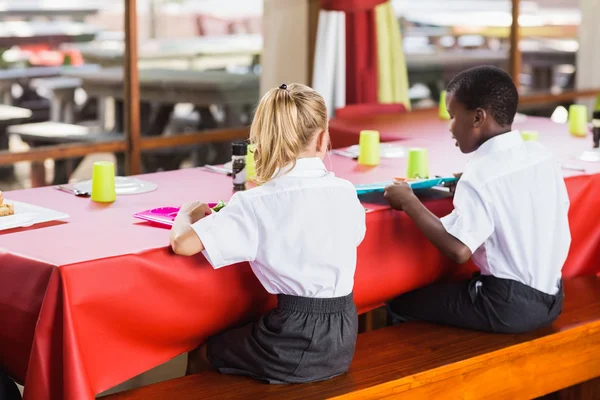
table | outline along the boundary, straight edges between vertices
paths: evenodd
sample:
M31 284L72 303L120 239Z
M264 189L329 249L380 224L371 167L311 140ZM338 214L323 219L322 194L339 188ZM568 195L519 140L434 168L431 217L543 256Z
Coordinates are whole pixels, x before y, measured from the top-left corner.
M84 23L77 22L57 21L0 21L0 46L9 48L16 45L47 43L56 46L62 43L76 41L89 41L94 39L99 29Z
M253 58L252 64L257 64L257 58L262 53L263 41L262 35L251 34L182 38L174 39L159 39L149 40L141 43L138 53L138 59L143 62L149 61L181 59L187 61L189 67L193 67L197 58L217 57L248 56ZM87 43L63 45L63 48L74 48L78 50L87 62L100 64L106 67L116 66L123 64L124 45L122 41L99 41Z
M98 65L89 64L77 67L64 66L58 67L41 67L19 68L13 68L4 70L0 70L0 95L4 104L12 104L12 100L11 89L13 84L20 84L25 90L29 89L29 85L30 81L35 79L57 77L71 72L84 71L94 71L99 69Z
M17 16L26 18L41 17L39 16L52 18L64 16L71 17L76 21L83 21L85 17L96 14L99 10L96 8L87 7L57 8L50 8L46 5L43 8L34 6L16 7L10 6L7 8L0 10L0 19L13 18Z
M240 105L253 104L258 100L259 92L259 78L252 74L235 74L226 72L164 69L143 69L139 70L140 95L142 101L166 103L191 103L197 105L207 106L215 104L223 104ZM71 77L80 78L83 82L83 87L90 96L109 97L123 99L123 68L103 68L95 71L72 70L64 75Z
M141 69L139 73L141 110L141 128L143 136L157 136L163 134L174 108L177 103L192 103L200 113L200 123L197 130L215 129L221 127L242 127L250 117L250 113L259 98L259 77L253 74L237 74L221 71L210 71L159 69ZM124 129L123 97L123 70L119 68L106 68L95 71L72 71L67 76L81 79L83 87L90 97L99 98L99 113L105 129L110 129L107 120L106 99L115 99L114 111L115 121L114 131L122 133ZM221 157L228 155L231 147L227 142L213 145ZM224 112L223 122L218 121L209 108L214 105L221 106ZM197 165L204 165L204 159L198 159ZM189 153L189 149L182 149ZM153 157L159 157L156 153Z
M44 78L36 79L31 82L31 88L40 89L45 92L47 98L48 96L51 102L50 113L50 120L54 122L63 122L67 124L73 124L75 121L75 91L82 86L82 82L80 78L60 77L54 77L50 78Z
M180 204L195 199L210 201L230 198L231 178L198 169L189 169L142 176L160 185L157 191L137 196L120 196L114 204L102 205L48 188L5 193L5 197L53 208L70 214L70 220L0 234L0 314L5 318L0 327L0 364L13 375L25 383L25 399L92 399L94 395L185 352L216 332L259 314L275 305L275 297L267 295L245 263L214 271L201 256L188 258L174 256L168 249L168 231L133 220L132 214L150 208ZM457 269L431 245L404 213L389 210L381 196L363 198L367 209L367 235L359 248L354 294L360 313L375 308L396 295L441 279L465 278L475 270L470 263ZM575 171L565 171L572 207L570 218L573 235L572 250L564 270L566 276L598 272L600 255L600 209L596 205L600 190L599 167L592 175L576 175ZM376 168L359 167L352 159L331 155L325 163L339 176L359 184L388 179L404 169L405 159L385 160ZM401 142L409 146L428 146L430 154L430 169L433 175L461 171L467 158L454 149L451 138L439 132L440 138L410 138ZM453 207L446 195L425 199L426 206L439 217L449 213ZM583 143L558 135L549 139L553 146L571 146L573 151Z

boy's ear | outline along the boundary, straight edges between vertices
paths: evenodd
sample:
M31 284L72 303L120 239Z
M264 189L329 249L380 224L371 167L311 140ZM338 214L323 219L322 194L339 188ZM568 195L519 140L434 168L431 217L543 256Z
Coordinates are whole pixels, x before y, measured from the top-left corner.
M474 124L473 124L475 128L480 128L484 123L487 117L487 114L485 110L481 108L477 108L475 111L474 118Z

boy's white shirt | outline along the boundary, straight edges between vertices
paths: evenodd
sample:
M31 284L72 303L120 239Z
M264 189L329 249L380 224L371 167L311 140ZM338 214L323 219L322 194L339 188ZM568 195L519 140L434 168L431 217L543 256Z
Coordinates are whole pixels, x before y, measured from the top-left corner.
M559 163L545 147L535 141L523 141L519 132L515 130L489 139L473 154L457 186L454 201L455 210L441 220L447 231L469 247L473 255L473 261L480 268L483 275L492 275L499 278L515 280L548 294L554 294L558 291L562 267L568 255L571 240L568 217L569 199Z

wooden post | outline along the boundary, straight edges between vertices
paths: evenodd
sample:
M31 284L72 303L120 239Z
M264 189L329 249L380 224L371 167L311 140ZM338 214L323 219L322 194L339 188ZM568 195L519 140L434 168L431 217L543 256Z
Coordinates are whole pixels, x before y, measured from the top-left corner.
M308 74L309 84L312 85L313 84L312 80L314 64L314 56L316 45L318 24L320 8L320 0L308 0L308 55L307 59L308 65Z
M125 118L125 133L127 141L126 164L126 171L128 175L135 175L141 173L141 151L140 142L141 138L140 123L140 111L139 106L140 100L139 89L137 35L137 23L136 0L125 0L125 44L124 67L124 74L125 94L124 98Z
M519 23L520 5L520 0L512 0L512 22L510 32L510 72L517 89L519 89L519 77L521 70L521 54L519 49L520 31Z

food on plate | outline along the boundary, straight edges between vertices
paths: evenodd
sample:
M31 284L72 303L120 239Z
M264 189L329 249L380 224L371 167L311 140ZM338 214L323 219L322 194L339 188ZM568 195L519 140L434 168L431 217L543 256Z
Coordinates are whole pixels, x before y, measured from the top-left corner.
M226 203L224 201L220 200L213 208L212 206L212 211L217 212L219 211L226 206Z
M395 177L394 179L395 181L406 182L411 182L419 180L417 179L409 178L399 177Z
M14 209L12 205L4 203L4 199L1 190L0 193L0 217L9 216L14 214Z

